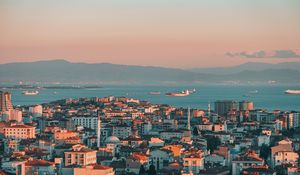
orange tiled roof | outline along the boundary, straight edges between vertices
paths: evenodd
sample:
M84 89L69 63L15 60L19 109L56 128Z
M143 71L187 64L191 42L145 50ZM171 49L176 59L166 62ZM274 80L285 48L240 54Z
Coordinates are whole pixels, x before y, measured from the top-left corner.
M31 160L25 163L26 166L51 166L55 164L54 162L50 162L45 160Z
M22 124L18 125L7 126L6 128L35 128L32 126Z
M131 157L132 158L136 160L146 161L147 160L147 156L145 154L141 153L133 153Z
M98 169L105 170L113 168L112 167L100 165L99 164L95 164L94 166L93 164L93 169Z

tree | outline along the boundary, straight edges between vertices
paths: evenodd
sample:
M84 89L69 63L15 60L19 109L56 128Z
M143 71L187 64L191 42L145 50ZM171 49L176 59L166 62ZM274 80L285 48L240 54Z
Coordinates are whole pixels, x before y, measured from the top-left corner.
M270 155L271 150L267 145L263 144L260 149L260 157L264 159L265 160L267 160L269 155Z
M196 136L200 135L199 134L197 127L194 127L193 131L193 135Z
M144 165L142 165L140 166L139 175L145 175L146 173L146 169L145 171Z
M216 148L217 149L220 144L221 146L221 142L219 138L214 136L208 136L206 137L207 143L207 149L211 151L209 152L213 152Z
M148 175L157 175L157 173L155 169L155 166L154 165L150 165L148 172Z

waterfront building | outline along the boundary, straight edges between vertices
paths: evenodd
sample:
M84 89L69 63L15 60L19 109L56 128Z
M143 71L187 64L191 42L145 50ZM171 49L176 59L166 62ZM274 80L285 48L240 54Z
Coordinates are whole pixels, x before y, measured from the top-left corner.
M239 109L238 108L238 103L236 101L230 100L222 100L220 101L216 101L215 104L215 113L217 113L219 115L223 116L227 116L227 113L230 111Z

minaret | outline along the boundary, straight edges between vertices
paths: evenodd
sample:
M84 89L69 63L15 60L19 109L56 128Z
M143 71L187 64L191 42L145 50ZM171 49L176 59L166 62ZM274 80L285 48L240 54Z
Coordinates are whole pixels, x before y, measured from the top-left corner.
M187 120L188 123L187 125L189 125L187 127L189 131L191 129L190 122L190 107L188 107L188 117L187 115L188 119L187 118L188 122Z
M97 126L97 146L99 149L100 145L101 133L101 124L100 115L98 115Z

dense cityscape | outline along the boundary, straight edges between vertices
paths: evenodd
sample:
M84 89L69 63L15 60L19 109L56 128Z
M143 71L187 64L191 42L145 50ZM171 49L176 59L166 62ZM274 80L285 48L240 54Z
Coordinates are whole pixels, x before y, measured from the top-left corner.
M26 106L14 106L12 103L11 92L0 91L0 141L1 175L10 174L25 175L29 174L44 175L112 175L154 175L158 174L183 175L194 175L198 174L209 175L215 174L219 175L234 174L271 175L282 174L295 175L300 173L299 163L300 145L300 112L291 111L256 109L252 101L219 100L214 102L214 110L208 102L207 109L178 108L165 104L156 104L127 97L100 97L72 99L72 98L60 100L49 103Z

